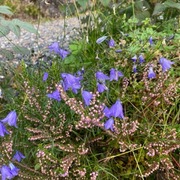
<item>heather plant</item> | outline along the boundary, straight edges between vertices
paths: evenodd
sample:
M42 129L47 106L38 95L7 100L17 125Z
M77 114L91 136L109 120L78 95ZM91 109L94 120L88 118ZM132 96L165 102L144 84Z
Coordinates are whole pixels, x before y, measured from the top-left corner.
M127 18L125 14L119 17L112 13L109 17L102 16L101 20L95 19L94 26L86 27L82 38L72 42L69 47L69 51L60 48L59 43L55 42L48 47L49 51L57 56L52 61L52 65L47 65L38 69L33 69L22 62L19 69L14 69L14 84L13 88L15 92L13 98L4 108L3 114L7 113L7 116L3 115L0 122L1 150L1 176L9 179L18 176L23 179L135 179L179 179L180 166L179 161L180 138L179 113L179 78L178 73L179 49L179 26L175 29L168 25L161 32L158 24L152 24L150 19L144 20L140 26L136 18ZM102 27L102 23L109 18L108 22Z

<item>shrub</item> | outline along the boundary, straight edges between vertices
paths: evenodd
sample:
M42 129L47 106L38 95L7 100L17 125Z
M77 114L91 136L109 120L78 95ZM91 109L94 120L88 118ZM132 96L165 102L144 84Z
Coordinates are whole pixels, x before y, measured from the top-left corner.
M179 179L179 123L179 101L178 52L179 34L167 24L163 31L159 31L159 25L151 24L150 19L146 19L139 24L136 18L128 18L125 14L119 17L112 13L107 17L100 13L95 15L92 26L83 28L85 33L83 37L74 41L70 45L70 53L59 48L58 43L53 43L49 48L58 56L52 60L52 64L35 69L27 66L22 62L19 69L14 71L14 98L4 107L7 113L11 111L6 118L2 117L0 133L2 137L1 160L2 169L9 169L11 173L15 168L15 174L24 179L148 179L155 179L161 177L165 179ZM11 165L7 166L10 161L21 170L18 170ZM17 111L18 119L16 128L16 115ZM10 135L4 135L9 131ZM22 163L17 161L22 159Z

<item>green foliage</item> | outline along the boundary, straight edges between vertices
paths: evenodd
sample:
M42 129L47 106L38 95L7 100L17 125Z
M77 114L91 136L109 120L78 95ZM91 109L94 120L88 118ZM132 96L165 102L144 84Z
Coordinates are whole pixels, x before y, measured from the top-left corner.
M0 20L0 37L5 37L11 32L13 32L18 38L20 37L20 33L22 28L29 32L33 33L37 33L37 30L29 23L22 21L18 19L14 19L8 20L3 17L3 15L11 15L13 14L10 9L9 7L5 6L0 6L0 11L1 15ZM13 59L14 55L14 53L25 54L29 54L29 50L27 48L18 46L14 46L13 48L12 46L12 50L0 49L0 54L9 59Z
M6 102L2 111L3 115L10 110L15 109L18 114L18 128L14 130L10 127L13 132L12 136L2 139L2 145L0 149L3 155L1 160L4 164L10 161L12 153L5 144L13 142L13 150L20 150L26 157L22 163L13 162L21 170L19 174L20 178L39 179L120 179L143 179L152 180L158 177L179 179L179 144L180 132L179 121L180 117L179 100L179 41L180 33L176 18L156 23L149 18L140 21L136 16L129 17L128 13L121 15L108 6L99 6L96 11L92 12L84 18L81 31L82 37L74 40L69 47L71 54L62 61L58 56L53 58L52 65L42 64L37 67L27 66L23 61L16 69L12 69L13 74L6 77L3 88L3 97L7 97L8 93L5 89L5 84L10 86L8 90L14 93L8 98L3 98ZM124 119L114 118L114 131L105 130L104 123L108 118L104 117L102 110L104 106L110 107L118 99L122 100ZM77 76L77 72L83 68L84 73L81 82L81 88L76 95L71 90L65 91L61 85L61 73L70 73ZM124 76L115 81L105 81L108 90L100 94L97 92L95 73L101 71L109 76L111 67L123 72ZM162 68L158 61L161 56L175 62L168 71L162 73ZM85 106L81 93L82 89L93 92L93 99L91 106ZM53 92L55 88L59 90L62 100L59 102L48 98L47 94ZM145 57L145 63L139 63L139 59L133 62L132 57L141 54ZM153 67L156 77L148 80L148 73L151 66ZM103 36L107 36L106 40L97 45L96 40ZM112 37L115 42L115 47L109 47L108 43ZM47 81L41 80L45 71L49 73ZM132 72L133 65L137 65L137 73ZM149 43L149 37L153 37L153 45ZM142 7L140 1L136 6ZM120 48L122 52L116 53ZM136 4L128 4L133 6Z

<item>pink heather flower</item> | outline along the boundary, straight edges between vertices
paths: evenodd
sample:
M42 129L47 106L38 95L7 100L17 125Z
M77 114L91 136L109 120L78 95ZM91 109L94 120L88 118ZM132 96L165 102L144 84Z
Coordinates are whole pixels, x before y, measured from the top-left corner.
M104 127L107 131L109 128L111 131L115 131L113 130L114 124L114 120L115 119L111 118L109 119L104 123Z
M97 45L98 44L99 44L103 42L105 39L106 41L107 36L103 36L99 38L96 40Z
M16 151L15 155L13 156L13 160L17 160L19 162L26 157L21 153L22 152Z
M48 77L48 73L46 71L43 75L43 81L46 81Z
M90 102L93 96L92 93L91 93L87 91L82 91L82 96L86 106L89 106L90 104Z
M113 68L111 68L110 73L110 81L114 80L117 81L118 81L119 76L120 77L123 77L124 76L122 72L117 70Z
M96 72L96 79L100 81L110 80L109 79L109 77L102 72L101 71L97 71L99 72Z
M149 67L148 76L149 79L155 78L156 76L155 72L154 72L152 67Z
M108 43L109 47L111 48L115 46L115 42L114 39L111 38Z
M6 116L7 117L2 120L1 121L1 122L6 123L10 126L13 126L17 128L17 123L16 125L17 119L17 115L15 111L12 111Z
M9 134L9 133L6 129L6 128L2 122L0 122L0 136L3 137L6 135L4 134Z
M54 100L60 101L61 99L60 94L58 90L55 90L54 92L47 94L47 98L48 97L52 99L56 99Z
M139 56L139 60L140 64L144 63L145 61L145 60L142 54L140 55Z
M164 72L169 69L170 69L172 64L173 64L175 63L163 57L161 57L159 61L160 65L161 64L163 72Z

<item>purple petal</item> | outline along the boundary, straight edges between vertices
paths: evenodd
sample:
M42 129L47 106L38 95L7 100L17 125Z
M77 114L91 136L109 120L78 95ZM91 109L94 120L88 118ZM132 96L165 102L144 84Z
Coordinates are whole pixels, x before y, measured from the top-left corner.
M110 73L110 81L114 80L117 81L118 81L119 76L120 77L123 77L123 73L113 68L111 68Z
M46 81L48 77L48 73L46 71L43 76L43 81Z
M155 72L154 72L152 67L149 67L148 76L149 79L155 78L156 76Z
M115 46L115 42L114 39L111 38L108 43L109 47L111 48Z
M89 106L92 98L93 97L92 93L91 93L87 91L83 91L82 94L82 96L84 100L86 106Z
M99 38L96 40L97 45L98 44L99 44L103 42L105 39L106 41L107 36L103 36Z
M13 160L17 160L19 162L26 157L21 153L22 152L16 151L15 155L13 156Z
M97 84L97 89L99 93L101 93L105 91L105 90L109 90L108 89L104 84L98 83Z
M100 71L96 72L96 79L101 81L108 80L109 80L109 77Z
M171 65L175 63L163 57L161 57L159 61L160 65L161 64L163 72L164 72L171 68Z
M48 97L52 99L56 99L54 100L60 101L61 100L59 91L57 90L54 91L54 92L47 94L47 98Z
M139 56L139 60L140 64L144 63L145 61L145 60L142 54L140 55Z
M113 118L108 119L104 124L104 128L107 130L110 129L111 131L115 131L113 129L114 125L114 121Z
M4 123L8 123L9 126L13 126L17 128L17 123L16 125L17 119L17 115L15 111L12 111L6 116L7 117L2 120L0 120Z
M6 135L4 134L9 134L9 133L6 129L6 128L3 123L0 122L0 136L4 137Z

